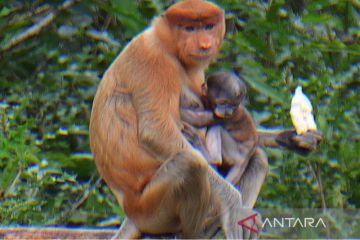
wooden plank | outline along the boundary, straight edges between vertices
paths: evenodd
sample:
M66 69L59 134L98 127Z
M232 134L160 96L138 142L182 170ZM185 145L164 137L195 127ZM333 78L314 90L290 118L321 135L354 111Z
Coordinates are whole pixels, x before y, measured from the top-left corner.
M46 227L0 227L0 239L62 239L110 239L114 236L117 229L111 228L84 228Z

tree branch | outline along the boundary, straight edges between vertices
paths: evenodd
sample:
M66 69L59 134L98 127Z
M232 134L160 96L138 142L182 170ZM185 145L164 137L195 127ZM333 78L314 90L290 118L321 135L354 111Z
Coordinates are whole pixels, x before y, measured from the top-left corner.
M46 227L2 227L0 230L0 239L110 239L115 233L117 229L101 228L95 228L91 229L87 228L77 228L55 227L50 227L52 228Z
M2 53L11 50L22 42L40 34L42 30L43 30L51 24L61 12L69 8L75 3L79 0L66 0L62 5L55 10L51 12L45 17L37 23L27 29L27 30L16 35L7 43L0 49L0 53Z

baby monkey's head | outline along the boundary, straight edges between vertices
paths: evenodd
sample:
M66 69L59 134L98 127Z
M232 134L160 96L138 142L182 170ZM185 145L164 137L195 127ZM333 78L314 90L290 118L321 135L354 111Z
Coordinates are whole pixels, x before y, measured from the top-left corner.
M231 118L241 102L242 102L246 95L246 86L243 80L241 80L238 76L231 72L221 71L220 72L216 72L208 76L206 83L207 83L207 94L210 105L214 112L217 117L222 118Z

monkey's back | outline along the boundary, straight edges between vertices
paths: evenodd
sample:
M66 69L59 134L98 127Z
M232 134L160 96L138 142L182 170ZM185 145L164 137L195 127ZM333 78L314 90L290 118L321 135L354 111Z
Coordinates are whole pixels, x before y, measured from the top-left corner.
M179 105L181 82L178 64L171 59L167 59L156 44L151 38L151 32L147 31L133 39L112 64L103 76L94 99L90 123L90 145L100 174L114 192L120 204L124 207L124 199L136 205L137 198L162 163L163 159L159 159L144 149L140 142L140 135L142 134L144 122L153 121L156 128L161 129L160 133L165 143L168 136L175 133L169 124L175 122L180 125ZM150 119L149 110L158 119ZM166 144L178 144L170 141ZM149 50L150 47L157 50ZM142 211L139 206L138 211ZM152 81L155 79L160 81Z

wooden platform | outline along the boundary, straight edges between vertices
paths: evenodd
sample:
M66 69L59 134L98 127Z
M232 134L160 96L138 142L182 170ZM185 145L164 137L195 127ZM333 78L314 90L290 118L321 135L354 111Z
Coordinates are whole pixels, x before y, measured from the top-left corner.
M44 227L0 227L0 239L110 239L115 233L117 229L113 228L80 228Z

